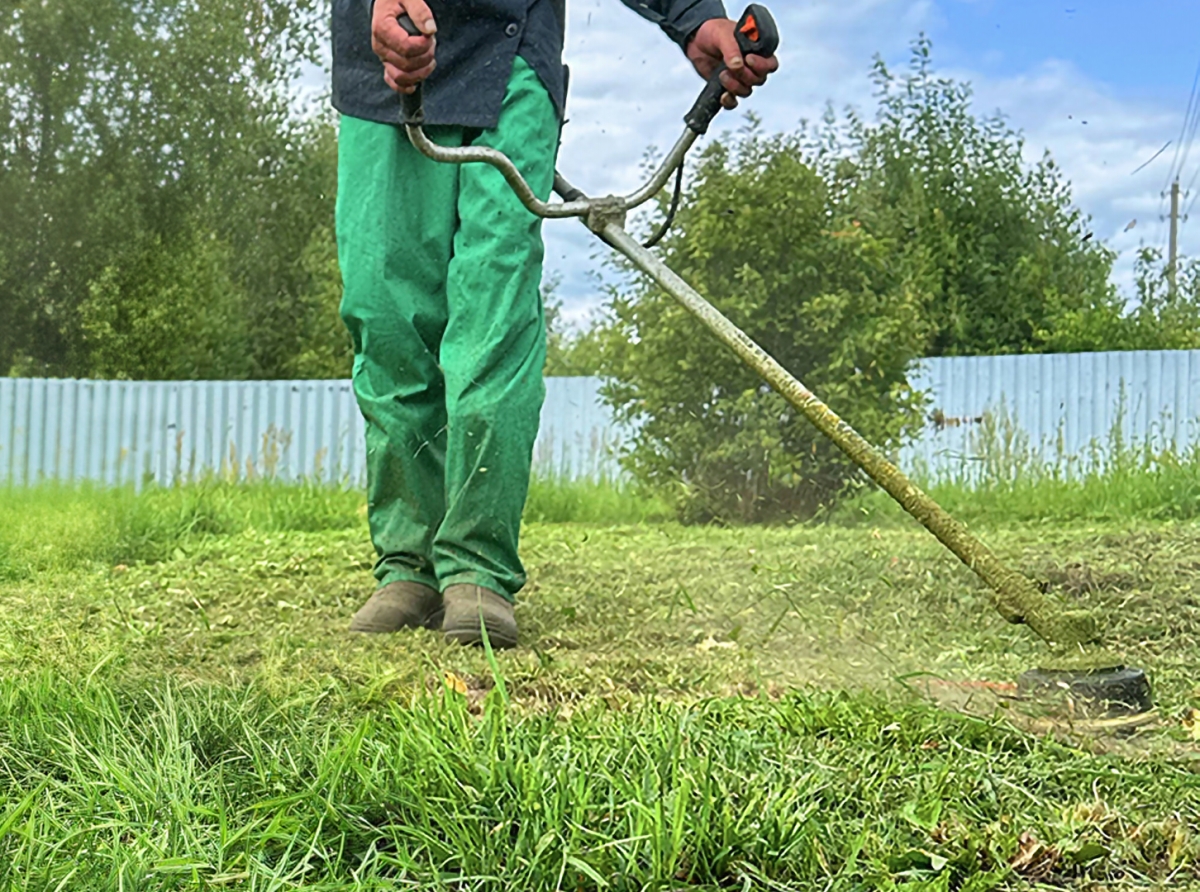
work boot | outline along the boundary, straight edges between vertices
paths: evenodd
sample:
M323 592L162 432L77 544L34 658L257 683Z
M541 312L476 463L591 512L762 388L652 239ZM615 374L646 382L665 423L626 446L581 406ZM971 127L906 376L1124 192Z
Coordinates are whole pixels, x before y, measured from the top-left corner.
M358 633L391 633L406 628L440 628L442 620L442 600L434 588L415 582L399 581L380 587L354 616L350 625L350 631Z
M443 594L445 611L442 628L447 640L466 645L482 645L481 621L492 647L496 649L516 647L518 632L513 605L500 595L481 586L469 584L450 585Z

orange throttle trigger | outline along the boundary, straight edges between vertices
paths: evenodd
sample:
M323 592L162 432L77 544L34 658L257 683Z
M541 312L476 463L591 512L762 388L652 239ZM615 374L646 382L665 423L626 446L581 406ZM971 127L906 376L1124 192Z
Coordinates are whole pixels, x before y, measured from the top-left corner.
M760 38L760 34L756 19L752 14L748 14L745 21L742 26L738 29L740 33L746 35L747 40L753 43L757 43Z
M736 24L734 33L742 56L753 55L768 58L776 53L780 40L778 28L771 14L764 5L750 4ZM727 69L722 62L709 77L703 92L685 117L686 124L694 133L701 135L707 132L709 126L722 107L722 99L726 91L720 77Z
M774 55L778 49L780 38L777 26L769 10L761 4L751 4L746 10L737 24L736 35L739 47L744 55L756 55L766 58Z

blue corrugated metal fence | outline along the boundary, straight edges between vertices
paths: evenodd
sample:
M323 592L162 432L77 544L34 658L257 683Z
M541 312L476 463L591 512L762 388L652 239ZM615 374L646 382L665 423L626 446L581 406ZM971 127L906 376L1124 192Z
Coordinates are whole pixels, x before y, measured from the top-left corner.
M143 382L0 378L0 480L20 485L44 480L79 481L142 485L150 480L165 485L210 474L240 478L316 479L358 485L366 482L362 422L349 381L189 382ZM534 450L539 473L594 479L618 474L614 453L624 435L598 397L599 382L592 378L549 379L540 435Z
M365 479L362 422L348 381L222 382L148 382L0 379L0 480L21 484L47 480L167 484L208 474L241 477L311 478L360 485ZM937 474L959 474L995 459L980 450L1021 448L1044 459L1085 454L1092 443L1106 444L1115 429L1131 444L1151 439L1183 449L1195 440L1200 419L1200 351L1143 352L927 359L913 374L913 385L930 393L930 421L918 439L899 452L901 466ZM541 432L534 452L539 473L592 479L618 474L614 453L629 437L598 399L599 382L592 378L549 378ZM980 436L999 415L1010 425L990 438Z
M1002 468L1023 453L1034 459L1073 469L1088 464L1093 448L1101 460L1116 434L1128 445L1147 444L1184 451L1197 440L1200 417L1200 351L1135 351L927 359L910 378L911 385L930 394L929 422L919 438L901 450L900 463L906 470L923 469L935 475L972 476L972 468Z

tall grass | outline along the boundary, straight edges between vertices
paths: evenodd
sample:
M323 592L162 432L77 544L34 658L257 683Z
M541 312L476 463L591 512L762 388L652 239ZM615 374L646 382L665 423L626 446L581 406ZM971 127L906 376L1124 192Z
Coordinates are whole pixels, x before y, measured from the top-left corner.
M543 476L532 479L524 516L527 522L550 523L587 523L612 525L661 521L671 516L670 508L654 496L645 494L633 484L622 480L602 479L597 481L579 480Z
M451 692L388 704L363 716L312 706L312 701L273 702L258 691L163 684L141 691L49 677L33 683L0 680L0 887L8 889L425 889L481 890L818 889L986 890L1025 887L1021 874L1054 886L1098 887L1123 880L1190 883L1197 879L1196 797L1188 772L1158 762L1130 765L1020 736L999 726L862 696L793 694L785 698L712 701L689 707L648 702L625 711L589 707L569 717L509 712L498 683L479 717ZM1033 871L1009 866L1023 833L1056 847Z
M112 564L164 560L197 538L246 532L314 532L361 527L366 537L366 507L361 492L317 483L214 480L171 487L152 487L137 495L132 489L48 483L28 488L0 489L0 581L26 578L39 572L76 568L92 562ZM1066 453L1061 439L1048 450L1034 448L1011 416L1003 411L986 416L973 434L968 448L974 459L937 475L917 473L918 481L950 512L969 522L1007 523L1145 519L1191 519L1200 517L1200 443L1181 448L1153 437L1132 444L1124 438L1120 416L1104 444L1093 442L1081 456ZM668 520L672 514L665 504L623 480L592 481L542 476L532 480L524 520L535 523L635 524ZM896 523L906 518L902 511L885 493L865 486L826 515L836 523Z
M1120 409L1105 442L1093 441L1079 453L1067 452L1061 435L1041 448L1034 446L1013 417L1004 408L985 415L968 440L969 459L935 474L919 468L913 477L946 509L967 521L1006 522L1049 522L1134 519L1183 520L1200 517L1200 441L1183 447L1153 432L1147 437L1132 443L1124 435L1124 414ZM901 518L904 512L883 492L866 486L832 513L841 522L878 521Z
M214 481L169 488L152 487L139 494L126 487L72 486L49 483L33 487L0 489L0 579L22 578L33 573L79 567L89 562L124 563L164 560L191 539L211 535L231 535L250 529L265 531L316 531L348 528L362 523L360 494L315 484L293 485L267 482L231 483Z

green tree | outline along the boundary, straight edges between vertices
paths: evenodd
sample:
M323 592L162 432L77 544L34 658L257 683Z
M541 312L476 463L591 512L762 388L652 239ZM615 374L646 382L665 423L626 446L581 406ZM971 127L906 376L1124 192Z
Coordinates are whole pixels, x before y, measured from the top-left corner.
M1064 352L1086 352L1106 350L1160 350L1200 348L1200 261L1181 261L1174 291L1170 287L1167 265L1159 249L1143 248L1135 263L1135 298L1127 305L1123 303L1101 309L1095 308L1065 314L1049 340L1049 348Z
M228 245L212 238L165 245L158 236L128 246L89 283L89 292L78 308L88 375L101 378L148 379L205 379L217 377L245 377L249 370L248 344L250 340L243 311L246 297L229 275L231 252Z
M298 321L292 332L295 342L281 358L281 368L288 377L303 379L345 378L350 376L353 359L352 342L338 313L343 291L332 224L316 227L300 259L300 268L307 276L290 311Z
M889 235L878 236L847 214L833 191L809 163L800 137L764 137L753 127L736 140L715 142L702 156L675 233L663 243L668 264L875 443L894 446L919 419L920 398L907 387L905 372L928 342L932 284L927 269ZM608 400L641 431L626 461L640 480L674 499L683 519L755 520L809 514L833 498L856 472L802 417L763 384L665 293L641 279L635 288L611 301L611 318L601 333Z
M930 356L1038 352L1060 348L1059 330L1092 313L1105 318L1122 305L1110 278L1114 253L1089 237L1088 220L1072 201L1070 185L1049 154L1030 166L1023 160L1024 140L998 115L979 119L972 113L970 85L934 75L929 41L923 37L915 43L909 73L899 78L879 59L872 70L878 98L877 118L871 123L852 112L840 123L830 114L812 144L818 166L843 205L872 235L893 241L909 261L928 265L936 282L929 308L930 339L925 351Z
M331 152L320 141L329 121L305 124L294 109L289 88L301 60L314 58L323 20L317 0L271 0L250 4L229 0L165 0L153 3L122 0L64 0L54 3L9 3L0 28L0 206L0 371L61 375L103 374L158 377L207 373L222 376L283 374L282 357L295 354L297 316L284 312L311 279L298 260L332 209Z

